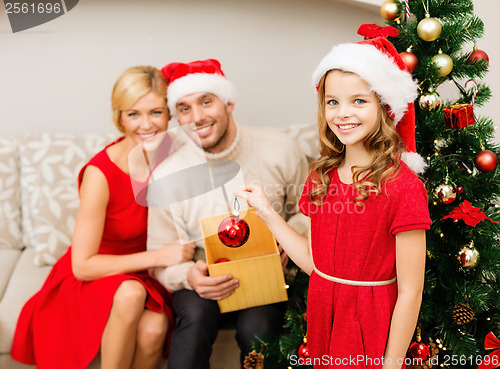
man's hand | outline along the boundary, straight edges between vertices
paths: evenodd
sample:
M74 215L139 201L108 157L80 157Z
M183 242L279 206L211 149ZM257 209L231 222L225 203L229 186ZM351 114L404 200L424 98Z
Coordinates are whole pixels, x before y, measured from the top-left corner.
M289 259L287 254L283 248L278 243L278 244L277 244L280 255L282 267L284 271L288 263Z
M200 260L187 271L188 282L202 298L216 300L221 300L231 295L239 285L239 281L235 279L229 274L213 277L208 276L208 265L203 261Z

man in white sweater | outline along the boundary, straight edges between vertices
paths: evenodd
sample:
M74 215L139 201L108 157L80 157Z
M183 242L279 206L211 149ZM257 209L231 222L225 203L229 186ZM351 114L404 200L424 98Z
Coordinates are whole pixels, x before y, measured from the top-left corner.
M232 114L234 107L234 92L231 84L224 75L217 60L211 59L186 63L171 63L161 70L169 81L167 94L170 113L179 120L180 125L188 127L195 139L182 147L170 158L155 169L155 177L160 178L182 168L192 168L200 163L235 162L240 165L236 177L248 184L258 182L262 184L271 203L293 228L305 235L308 228L308 219L298 212L297 204L307 175L307 162L297 143L286 134L235 124ZM191 186L186 184L184 193L190 193L188 200L175 203L162 207L150 206L148 224L148 249L155 249L177 239L196 241L197 251L193 261L166 268L159 268L150 272L173 294L173 303L176 316L176 328L172 335L168 365L169 369L208 369L211 352L221 321L221 315L217 302L233 293L238 286L238 280L229 275L210 277L204 257L204 246L199 219L229 212L227 203L234 198L232 192L220 197L222 189L212 184L211 192L220 196L198 196L191 191L204 192L202 180L198 183L195 175L190 177ZM251 350L251 342L256 337L279 333L285 308L284 302L256 307L225 314L225 318L234 320L242 360ZM281 261L286 265L287 257L283 252Z

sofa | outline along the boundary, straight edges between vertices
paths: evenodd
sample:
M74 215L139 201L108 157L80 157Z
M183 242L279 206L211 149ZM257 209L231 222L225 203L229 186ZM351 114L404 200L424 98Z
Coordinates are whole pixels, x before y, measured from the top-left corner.
M0 138L0 369L34 368L16 362L9 356L18 316L23 305L42 285L51 267L70 245L78 205L77 176L80 169L92 156L115 138L117 134L90 135L35 133L26 133L18 137ZM212 369L233 369L239 367L239 351L234 338L234 329L222 329L217 339L211 361ZM297 138L302 149L309 157L313 157L317 151L317 137L315 128L309 125L292 127L287 130L292 136ZM98 355L88 368L100 368Z

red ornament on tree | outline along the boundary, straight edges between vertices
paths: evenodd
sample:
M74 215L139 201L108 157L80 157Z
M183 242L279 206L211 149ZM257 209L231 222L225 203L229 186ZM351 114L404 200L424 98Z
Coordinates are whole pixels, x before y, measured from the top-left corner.
M305 341L303 344L301 344L298 350L297 354L299 358L304 359L310 358L309 350Z
M496 168L497 164L497 157L492 151L483 149L483 150L478 153L475 158L474 162L477 169L481 171L482 172L490 172L494 170Z
M411 357L416 359L420 359L423 361L427 360L427 358L431 355L430 346L422 342L413 342L409 347L409 353Z
M418 64L418 60L416 56L412 53L412 51L411 47L406 50L407 51L402 52L399 54L401 57L404 63L407 67L409 72L412 73Z
M488 66L489 64L489 57L486 52L477 48L478 47L474 46L473 51L470 55L468 59L469 62L472 63L484 60L484 62L485 60Z

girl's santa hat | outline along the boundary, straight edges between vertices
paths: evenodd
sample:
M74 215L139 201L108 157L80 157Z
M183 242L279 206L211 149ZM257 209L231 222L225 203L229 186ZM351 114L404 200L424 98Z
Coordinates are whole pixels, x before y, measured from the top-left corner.
M390 109L389 114L393 117L396 130L403 142L404 151L402 159L415 173L421 173L426 169L426 164L422 157L416 153L415 134L415 118L414 101L418 95L418 86L411 76L393 44L383 37L377 37L356 43L340 44L336 46L323 58L313 74L313 82L317 91L321 78L329 71L335 69L355 73L368 83L370 87L380 98L382 103L387 105Z
M225 104L229 102L234 102L235 91L231 82L227 80L221 68L219 61L211 58L206 60L195 61L188 63L171 63L167 65L161 70L168 81L167 97L169 110L172 115L176 117L176 105L179 99L187 95L199 92L206 92L211 93L219 97Z

